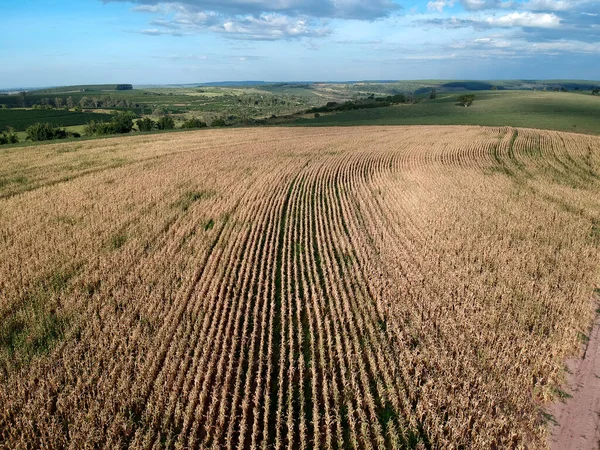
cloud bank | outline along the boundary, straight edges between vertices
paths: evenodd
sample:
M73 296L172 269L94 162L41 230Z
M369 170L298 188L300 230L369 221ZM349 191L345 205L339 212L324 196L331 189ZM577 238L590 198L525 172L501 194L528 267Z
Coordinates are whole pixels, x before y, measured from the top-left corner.
M211 0L182 0L174 2L169 1L137 0L133 11L157 14L162 18L152 22L153 28L141 31L146 34L155 35L165 34L179 36L207 32L215 32L232 39L253 40L286 40L304 38L316 38L329 35L331 31L327 26L327 21L333 19L369 21L385 18L400 9L400 5L390 0ZM116 2L127 0L106 0Z

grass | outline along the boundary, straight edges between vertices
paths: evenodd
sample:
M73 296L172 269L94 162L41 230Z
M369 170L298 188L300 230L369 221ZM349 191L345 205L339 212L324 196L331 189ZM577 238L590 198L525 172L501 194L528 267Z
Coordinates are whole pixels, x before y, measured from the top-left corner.
M555 386L552 390L554 394L560 401L564 402L569 399L572 398L572 395L561 389Z
M192 206L192 204L203 199L209 198L213 196L215 192L209 191L186 191L172 206L179 208L185 212ZM210 227L205 229L213 228L214 221Z
M128 235L123 232L119 232L111 238L109 245L110 249L115 250L116 250L122 247L127 241Z
M47 353L64 335L70 323L71 318L59 310L52 299L68 289L70 280L77 273L78 267L58 271L41 280L37 284L2 322L0 326L0 369L7 370L10 366L17 367L27 363L34 357Z
M328 115L313 119L299 119L291 124L302 126L344 126L367 125L471 125L494 126L513 126L578 132L592 134L600 134L600 97L575 93L519 91L477 91L475 102L468 108L456 106L457 97L464 93L448 94L439 94L436 100L426 100L414 105L401 105L374 109L351 111Z

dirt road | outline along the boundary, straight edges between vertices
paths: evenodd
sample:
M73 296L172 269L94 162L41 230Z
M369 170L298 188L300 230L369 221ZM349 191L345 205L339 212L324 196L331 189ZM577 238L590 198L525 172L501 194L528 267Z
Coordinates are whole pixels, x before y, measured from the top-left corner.
M549 446L553 450L600 450L600 314L596 318L592 331L589 336L589 340L582 359L570 360L567 363L569 374L567 378L567 393L572 396L564 402L557 402L550 410L557 424L553 427Z

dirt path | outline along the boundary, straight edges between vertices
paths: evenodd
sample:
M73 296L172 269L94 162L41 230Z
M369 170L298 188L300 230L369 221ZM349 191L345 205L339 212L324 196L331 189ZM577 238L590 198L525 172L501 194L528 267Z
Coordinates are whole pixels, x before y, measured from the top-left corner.
M567 382L568 388L567 393L572 396L564 402L559 402L551 407L549 411L557 422L551 431L550 446L551 450L600 450L600 315L597 315L590 337L589 341L582 359L569 360L567 364L569 371Z

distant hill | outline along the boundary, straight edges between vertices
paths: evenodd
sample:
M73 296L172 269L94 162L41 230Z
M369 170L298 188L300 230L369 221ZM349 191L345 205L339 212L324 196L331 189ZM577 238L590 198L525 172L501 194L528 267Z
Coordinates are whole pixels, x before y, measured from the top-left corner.
M261 85L272 84L271 82L259 81L224 81L222 82L217 82L199 83L198 86L217 87L245 86L252 86Z
M102 91L114 91L133 90L133 84L103 84L99 85L80 85L46 88L38 90L28 91L33 94L61 94L73 92Z

